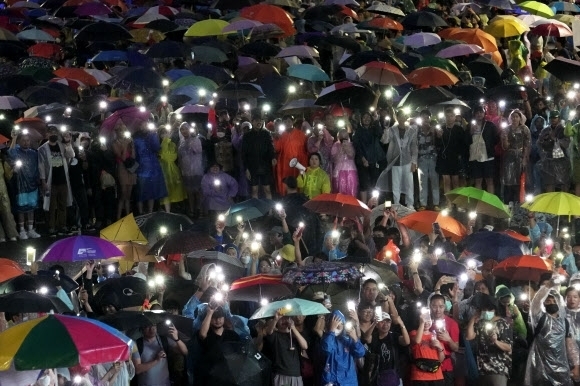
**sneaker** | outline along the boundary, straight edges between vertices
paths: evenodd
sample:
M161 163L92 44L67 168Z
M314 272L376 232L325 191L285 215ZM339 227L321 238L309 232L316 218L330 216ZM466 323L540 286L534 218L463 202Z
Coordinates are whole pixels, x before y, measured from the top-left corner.
M424 206L420 206L418 210L419 211L425 211L426 209L426 207Z
M29 238L26 231L25 230L21 230L18 237L22 240L27 240Z
M57 231L57 235L61 236L64 235L68 235L69 232L67 228L65 227L63 228L62 228Z
M437 205L435 205L433 208L433 210L438 212L442 209Z
M29 230L27 234L28 238L34 239L42 237L41 236L41 235L37 233L34 229L30 230Z
M17 241L17 237L11 237L9 240L13 242L16 242Z
M54 238L57 236L57 232L56 231L52 229L53 230L49 230L49 237Z

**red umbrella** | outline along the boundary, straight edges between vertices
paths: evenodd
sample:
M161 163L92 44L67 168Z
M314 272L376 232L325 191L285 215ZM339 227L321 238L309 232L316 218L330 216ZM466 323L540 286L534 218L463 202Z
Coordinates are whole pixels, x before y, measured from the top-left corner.
M4 282L18 276L25 274L24 270L15 262L9 259L5 258L0 258L0 282Z
M531 29L531 32L536 35L543 36L566 37L572 36L573 34L570 28L566 24L559 22L555 20L551 20L548 22L536 25L535 27Z
M522 255L510 257L500 263L493 269L493 273L495 276L505 278L509 280L517 280L538 282L542 274L553 271L552 270L551 264L546 260L534 255Z
M240 16L252 20L259 21L266 24L272 23L277 25L285 32L285 36L292 36L297 32L293 26L294 22L292 16L283 9L274 5L266 4L258 4L252 6L243 8L240 12Z
M259 274L252 276L241 278L232 282L228 296L230 300L248 301L257 302L264 298L270 300L280 297L287 296L292 296L293 294L289 286L282 282L282 275L271 275Z
M54 78L49 81L51 82L63 84L69 87L74 91L76 92L77 91L79 87L85 87L84 83L80 82L81 81L71 79L63 78Z
M366 64L360 67L355 70L362 80L364 80L381 85L401 85L409 82L399 69L393 65L385 62L374 61Z
M525 236L513 230L509 229L508 230L504 230L502 233L506 234L511 237L517 240L524 242L528 242L531 240L529 236Z
M89 86L96 86L100 84L95 77L85 71L81 68L72 68L62 67L52 73L61 78L64 78L77 80Z
M345 217L349 218L358 217L363 217L370 214L370 210L367 205L352 196L339 193L334 194L331 193L321 194L310 200L303 205L310 210L317 213L333 215L339 217Z
M356 12L350 8L344 5L339 5L341 8L340 13L343 15L349 16L354 20L359 20L358 16Z
M63 58L64 54L63 48L60 45L52 43L38 43L28 48L28 53L32 56L42 57L53 60L60 60Z
M376 17L366 23L366 26L375 28L401 31L405 30L402 24L390 18L386 17Z

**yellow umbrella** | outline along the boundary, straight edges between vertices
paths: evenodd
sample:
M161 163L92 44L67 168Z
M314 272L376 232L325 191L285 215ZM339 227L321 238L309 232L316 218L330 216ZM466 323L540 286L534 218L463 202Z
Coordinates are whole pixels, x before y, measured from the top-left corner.
M209 19L198 22L194 24L185 32L184 36L190 37L194 37L215 36L224 35L233 32L222 32L223 28L229 25L229 23L225 21L217 19Z
M576 19L574 15L562 14L557 14L552 18L554 19L564 23L571 27L572 26L572 22Z
M153 262L157 263L165 260L164 258L148 254L150 246L146 244L141 244L129 241L114 241L113 244L115 245L124 253L124 257L106 259L106 262L119 262L119 270L121 274L123 274L131 269L134 263L139 262Z
M546 17L551 17L555 15L554 11L550 7L545 4L541 3L537 1L529 0L531 1L525 1L519 4L519 7L530 13L534 15Z
M161 41L165 39L165 35L160 31L144 28L142 29L135 29L130 31L130 33L133 37L131 40L137 43L147 43L151 41L156 43Z
M508 37L519 36L530 29L520 20L513 16L509 17L502 16L504 17L495 17L491 23L485 28L485 32L486 32L497 38L503 38Z
M148 240L140 230L132 213L129 214L116 222L101 230L100 237L109 241L125 241L130 242L132 241L141 244L147 244Z
M534 197L531 201L524 203L521 207L533 212L538 212L558 215L557 226L557 230L556 234L559 234L559 216L566 215L570 218L572 216L580 216L580 197L575 196L575 195L563 192L551 192L549 193L545 193Z

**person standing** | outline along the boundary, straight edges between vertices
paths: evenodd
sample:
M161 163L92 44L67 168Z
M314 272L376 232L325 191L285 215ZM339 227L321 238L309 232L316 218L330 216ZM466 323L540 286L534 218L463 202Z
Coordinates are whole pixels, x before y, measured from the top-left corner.
M323 193L331 193L331 185L329 176L326 173L321 167L321 163L322 157L317 153L312 153L309 157L309 166L306 171L300 174L297 179L297 188L310 199L311 199Z
M75 156L74 151L70 142L66 144L59 142L59 132L57 127L50 125L47 132L49 140L38 148L38 154L39 172L44 198L44 202L43 206L44 210L49 212L49 232L51 237L56 237L58 228L58 234L63 235L67 234L66 224L67 216L66 217L67 207L72 205L73 199L68 170L68 163Z
M509 125L501 134L501 143L504 151L501 176L504 187L504 203L515 202L519 202L521 194L520 189L520 184L521 174L526 171L531 145L531 136L528 127L524 125L526 119L519 110L514 110L509 117Z
M570 163L567 154L567 150L570 144L570 138L565 136L563 127L560 122L560 115L559 111L555 110L550 113L550 125L542 130L539 136L537 143L543 154L541 170L541 177L545 192L554 192L556 187L561 187L563 191L567 191L569 186L570 176Z
M148 123L144 122L134 136L135 160L139 165L136 171L138 188L138 205L139 213L143 215L143 202L147 203L147 213L152 213L155 200L161 199L167 197L168 193L160 163L157 155L160 150L160 145L159 138L156 132L148 129Z
M483 106L479 105L473 109L473 120L467 132L466 144L469 145L469 156L471 175L475 182L475 188L482 189L483 180L485 180L487 192L494 194L495 155L495 147L498 141L497 128L492 122L485 119L485 112ZM518 176L518 185L519 183L519 174Z
M371 116L370 112L366 112L362 114L360 125L356 129L352 137L353 144L355 148L355 162L357 166L358 172L360 196L361 201L366 203L368 198L368 192L375 187L378 178L382 170L387 166L385 152L380 141L383 130L380 124Z
M161 199L161 203L164 207L166 212L171 212L171 203L179 203L186 199L186 195L181 176L181 173L176 163L178 155L177 146L171 139L171 132L165 129L160 130L161 144L161 148L159 152L159 159L168 193L167 197Z
M112 150L115 156L117 168L117 181L119 186L117 212L117 219L120 219L124 209L126 215L132 212L131 205L132 190L137 182L137 177L134 170L130 171L125 165L132 166L136 157L134 144L130 133L122 122L118 122L115 127L115 139L112 145Z
M354 161L355 157L355 149L349 138L348 133L346 129L341 129L337 136L337 140L332 147L331 154L333 165L332 187L334 192L357 197L358 195L358 185L359 185L357 169Z
M308 139L301 126L295 126L294 118L289 115L283 117L283 123L286 129L277 142L275 147L278 154L278 162L276 166L277 171L276 176L276 186L278 194L285 195L283 180L288 176L296 177L298 174L298 169L289 166L290 161L295 158L304 166L307 162L307 155L306 148Z
M272 199L271 189L271 185L273 181L272 167L277 165L274 147L272 142L272 138L269 132L264 126L264 121L261 116L261 111L257 110L252 113L252 128L244 137L242 144L242 161L246 168L246 178L249 180L251 188L251 194L253 198L258 198L260 187L263 188L264 194L267 199Z
M183 184L188 197L188 215L191 217L199 216L201 207L201 199L200 195L201 189L201 181L203 174L203 165L202 144L200 138L195 134L195 130L186 122L182 122L179 127L179 136L180 140L178 150L178 164L181 172Z
M417 135L418 151L418 163L420 190L420 204L419 211L425 210L428 203L429 191L431 191L432 201L434 210L438 211L440 201L439 176L436 170L437 155L435 145L435 125L430 122L431 114L429 110L424 110L420 112L421 121L418 127Z
M445 108L445 122L442 128L436 130L436 137L437 157L436 170L438 174L442 176L443 182L443 189L444 193L448 193L452 189L459 187L459 173L461 165L460 157L466 147L464 138L465 136L463 129L456 121L456 116L452 107Z

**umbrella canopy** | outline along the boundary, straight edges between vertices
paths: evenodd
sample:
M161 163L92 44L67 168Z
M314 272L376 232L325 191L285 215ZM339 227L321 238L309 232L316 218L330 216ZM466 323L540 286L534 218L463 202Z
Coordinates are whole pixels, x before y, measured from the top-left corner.
M60 78L64 78L77 80L89 86L97 86L99 83L94 77L85 71L81 68L72 68L62 67L54 71L54 74Z
M112 257L118 257L124 254L115 245L110 242L97 237L89 236L72 236L55 242L43 253L39 260L45 262L54 262L58 261L65 262L73 262L78 261L106 259Z
M367 63L363 66L356 69L356 73L360 76L360 79L381 85L401 85L409 82L407 79L401 72L399 68L391 64L377 61Z
M283 282L294 285L328 284L333 283L343 283L356 280L363 276L356 264L335 262L325 262L290 268L286 270L283 276Z
M170 85L170 89L174 90L175 89L186 86L193 86L199 88L205 89L206 91L213 92L218 89L219 86L213 81L210 79L200 76L192 75L188 75L190 76L185 76L180 78Z
M315 99L297 99L291 101L287 103L279 109L279 112L282 112L286 114L305 114L310 111L324 108L321 106L315 105Z
M184 36L189 37L197 37L214 36L225 35L231 32L223 32L223 29L229 25L229 23L223 20L217 19L208 19L206 20L200 21L194 24L185 32Z
M432 12L424 11L419 11L411 13L403 18L401 22L405 28L410 29L425 28L446 27L449 25L441 17Z
M477 213L484 214L497 218L509 218L510 214L501 200L495 195L484 190L471 187L461 187L453 190L445 194L449 201L461 208L466 208Z
M215 247L216 242L213 238L206 234L199 232L188 230L174 233L157 241L151 248L148 254L152 254L156 256L166 256L170 254L185 254L193 251L202 250Z
M161 227L165 227L167 231L167 234L172 234L188 228L194 223L186 216L178 214L163 212L155 212L150 214L135 217L135 221L149 242L155 242L162 237L160 230Z
M520 255L518 256L513 256L506 259L493 268L493 275L513 281L516 280L538 282L541 275L552 271L552 267L549 261L535 255Z
M436 104L452 100L456 97L450 92L440 87L436 86L434 87L424 88L411 91L404 96L398 104L398 108L401 108L405 106L409 106L415 108Z
M41 42L54 42L55 38L48 33L40 29L30 29L17 33L16 37L21 40L27 40Z
M403 31L404 29L403 25L397 21L394 20L388 17L376 17L364 22L357 25L357 28L367 29L384 30L390 30Z
M101 309L105 305L114 305L117 310L120 310L131 307L142 306L147 295L148 285L146 281L137 277L129 276L124 276L119 278L110 278L103 282L93 287L95 304Z
M451 237L453 241L457 242L464 238L467 234L467 230L461 223L450 216L444 215L444 213L433 211L422 211L418 212L412 213L398 221L411 229L424 234L429 234L433 232L433 223L438 223L445 237Z
M295 56L301 58L317 58L320 56L318 51L314 48L308 46L301 45L297 46L293 46L287 47L282 50L275 56L280 58L289 57Z
M322 89L318 97L315 102L316 105L326 106L336 103L346 105L363 104L367 106L374 100L374 95L372 91L362 85L349 81L341 81Z
M524 203L521 207L533 212L547 213L557 215L566 215L570 216L580 215L580 197L575 195L563 192L552 192L550 193L546 193L535 196L531 202Z
M146 55L152 58L173 58L190 57L191 52L184 43L181 43L167 40L169 41L162 41L154 44L147 50Z
M502 38L518 36L530 30L521 20L513 16L510 18L495 19L486 26L484 30L491 35L497 38Z
M562 1L556 1L558 2L553 2L549 4L549 7L556 12L579 13L580 13L580 8L576 4Z
M265 199L251 198L251 199L241 202L232 205L225 214L225 222L226 226L234 226L241 222L251 220L265 216L269 212L273 205L272 201Z
M132 213L131 213L100 231L100 237L109 241L115 241L134 242L143 244L147 244L148 241L140 230Z
M474 44L479 46L483 48L485 52L491 53L497 51L498 47L497 46L496 40L491 34L487 33L480 29L458 29L451 34L449 38L451 38L463 41L468 44Z
M109 42L124 41L132 39L132 35L121 25L113 23L102 22L98 22L87 25L79 30L79 31L75 36L75 40L80 41L103 42Z
M147 110L134 106L115 111L101 123L100 131L101 135L108 136L113 135L116 126L118 122L122 122L132 133L136 130L144 123L148 121L150 114Z
M532 1L525 1L518 4L520 8L534 15L546 17L550 17L554 16L555 12L547 5L543 3L536 1L530 0Z
M149 262L158 263L166 260L162 257L149 254L150 247L147 245L129 241L114 241L112 242L124 255L123 257L107 259L106 263L119 263L119 270L121 274L130 271L134 264L140 262Z
M478 255L484 259L493 259L500 262L511 256L517 256L529 253L528 248L521 242L505 234L498 232L480 231L472 234L463 239L462 243L468 252Z
M385 15L391 15L403 17L405 16L405 13L400 9L378 1L373 3L371 6L366 8L367 12Z
M53 296L42 295L38 293L27 291L18 291L5 294L0 296L0 312L17 313L47 313L53 311L57 313L63 313L72 311L60 298Z
M222 63L228 61L228 55L218 48L209 46L193 46L192 50L194 61L197 62L209 64L214 63Z
M434 67L421 67L411 72L407 77L408 81L413 84L417 85L426 86L450 86L454 85L459 82L459 78L458 78L450 72L440 68Z
M211 379L218 385L239 386L265 386L271 383L270 371L271 363L269 359L264 355L256 350L252 343L244 342L225 342L221 344L221 350L223 357L216 361L213 365L210 372Z
M283 300L270 303L257 310L249 319L252 320L267 318L275 316L276 312L280 309L284 310L284 316L302 316L326 314L330 313L330 311L320 303L302 299L295 298L293 299Z
M330 81L330 79L326 72L319 67L311 64L297 64L291 66L287 69L287 73L289 76L314 82L317 81Z
M289 285L282 282L282 275L269 275L259 274L235 280L231 284L227 299L232 300L258 302L262 299L266 299L270 300L276 298L292 296L293 293Z
M74 316L54 315L49 315L24 322L0 333L0 344L2 348L0 355L0 370L7 370L13 365L16 370L26 370L73 367L78 365L85 366L106 362L115 362L129 360L131 351L131 340L116 330L102 323L92 319Z
M316 213L327 214L339 217L345 217L349 218L358 217L363 217L371 213L367 205L352 196L339 193L334 194L328 193L319 195L305 203L304 207Z
M258 4L243 8L240 12L240 16L250 20L259 21L266 24L268 23L272 23L280 27L284 32L284 37L293 35L297 32L293 26L294 22L291 15L283 9L274 5L266 4Z
M532 31L535 34L541 36L567 37L572 36L573 34L571 29L568 25L563 22L556 20L541 20L536 22L531 25Z
M19 98L12 96L0 96L0 110L13 110L17 109L26 108L27 107L25 103L20 100Z
M235 78L241 82L254 82L263 77L270 75L279 75L277 68L270 64L258 63L255 63L243 66L239 66L235 73ZM305 73L309 71L306 70ZM289 73L290 77L292 75Z
M474 54L480 54L485 52L482 47L474 44L458 44L447 48L443 49L437 53L436 57L449 58L471 55Z
M552 74L562 81L569 82L574 82L580 80L580 64L578 61L564 58L562 57L557 57L548 63L544 68L544 69Z
M243 264L236 258L228 255L224 253L212 250L199 250L188 254L187 256L188 258L204 260L202 259L212 260L212 263L217 264L224 263L237 268L244 268Z
M437 44L441 42L441 37L434 33L430 33L423 32L415 34L404 36L403 43L407 46L411 47L416 48L433 45Z
M5 258L0 258L0 283L4 282L21 275L25 274L25 272L17 263L12 260Z

